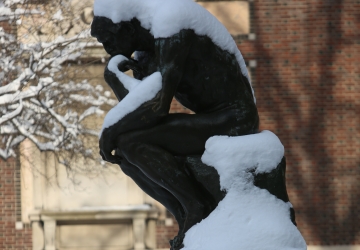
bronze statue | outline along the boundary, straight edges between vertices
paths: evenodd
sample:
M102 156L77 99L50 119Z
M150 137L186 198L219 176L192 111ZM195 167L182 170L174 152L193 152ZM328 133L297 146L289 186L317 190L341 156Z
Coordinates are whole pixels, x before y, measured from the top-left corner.
M259 119L254 97L244 61L233 40L224 27L211 15L191 0L154 0L150 1L132 0L113 1L109 0L95 0L94 11L95 15L91 28L91 35L97 39L112 58L105 69L104 77L122 105L131 95L124 79L117 75L119 71L124 72L131 69L136 79L145 81L155 74L159 75L158 85L161 89L149 99L103 128L99 144L101 157L105 160L119 165L125 174L132 178L146 193L161 203L174 215L179 225L179 234L171 242L172 250L181 249L185 233L193 226L208 216L225 196L225 192L220 189L219 176L215 168L204 164L201 159L205 149L205 143L211 136L240 136L258 133ZM245 169L247 181L257 188L264 189L287 204L291 221L295 225L295 215L288 198L285 182L285 158L266 172L258 172L255 166ZM168 114L173 97L196 114ZM192 20L181 14L192 12ZM125 60L114 60L121 57ZM156 12L156 16L152 16L152 12ZM151 21L157 25L152 26Z
M235 56L216 45L209 37L196 34L192 29L182 29L178 33L166 38L154 38L150 31L142 27L137 18L116 23L105 17L95 16L91 28L91 35L97 39L111 56L122 55L129 59L117 66L122 71L133 70L135 79L141 79L157 71L162 74L162 89L154 99L144 104L112 126L103 131L99 144L101 157L110 163L119 164L124 173L131 177L146 193L163 204L175 217L179 224L179 235L172 244L173 249L179 249L185 232L208 215L222 198L224 194L220 191L218 177L215 170L201 163L200 157L204 151L205 143L208 138L215 135L239 136L258 132L259 120L258 114L249 80L242 72ZM106 67L104 77L120 101L129 93L116 76ZM169 114L170 105L174 96L184 106L195 112L195 114ZM135 51L138 53L136 60L130 58ZM112 154L113 149L116 153Z

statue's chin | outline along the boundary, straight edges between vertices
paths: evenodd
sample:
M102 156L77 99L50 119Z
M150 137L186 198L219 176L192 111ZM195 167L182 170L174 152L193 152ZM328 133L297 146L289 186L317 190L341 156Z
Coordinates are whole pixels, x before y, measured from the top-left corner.
M128 58L130 57L132 53L125 53L125 52L114 49L109 48L105 48L105 47L104 45L105 51L112 57L116 57L114 56L120 55L124 56Z

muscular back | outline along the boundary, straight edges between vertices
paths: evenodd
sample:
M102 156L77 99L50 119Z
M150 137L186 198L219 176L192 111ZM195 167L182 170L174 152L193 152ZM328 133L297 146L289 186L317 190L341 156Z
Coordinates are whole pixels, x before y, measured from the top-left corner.
M230 106L235 105L239 108L239 101L245 101L253 104L253 99L250 86L247 78L242 75L240 68L235 56L221 49L217 46L206 36L196 36L189 52L185 65L184 74L175 95L178 100L184 105L198 113L215 111Z
M183 44L186 38L189 49L184 59L184 63L180 81L174 94L176 99L183 105L197 113L207 113L219 110L231 106L240 109L244 109L247 105L255 106L249 81L242 73L236 57L228 52L223 50L212 42L210 38L206 36L199 36L190 30L182 30L181 32L169 38L156 40L155 44L166 42L172 44ZM138 60L144 71L144 75L148 75L158 70L161 63L153 51L149 51L139 53ZM136 78L141 78L141 75L134 74ZM177 56L182 53L177 52Z

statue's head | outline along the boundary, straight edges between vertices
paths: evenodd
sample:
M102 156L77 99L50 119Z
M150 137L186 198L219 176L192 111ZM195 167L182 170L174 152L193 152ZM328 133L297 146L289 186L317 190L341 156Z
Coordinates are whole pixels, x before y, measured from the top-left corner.
M120 54L125 56L129 58L134 51L136 50L135 46L136 42L135 35L135 30L131 22L127 21L128 22L113 23L109 18L103 17L95 16L92 23L91 28L91 35L97 39L103 46L107 53L113 56Z

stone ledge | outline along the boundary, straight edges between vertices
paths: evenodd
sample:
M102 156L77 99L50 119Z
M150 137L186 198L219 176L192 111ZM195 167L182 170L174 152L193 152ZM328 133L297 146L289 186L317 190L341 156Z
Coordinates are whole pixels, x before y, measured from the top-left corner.
M307 250L360 250L360 245L345 245L343 246L308 246Z
M309 246L308 245L307 250L360 250L360 245L348 245L344 246ZM161 249L155 249L158 250L168 250L167 248L163 248Z
M149 218L154 219L158 218L159 211L156 209L146 205L141 205L137 206L96 207L86 207L77 209L69 210L48 210L36 211L30 214L29 217L30 221L49 220L63 221L74 220L97 220L120 219Z

